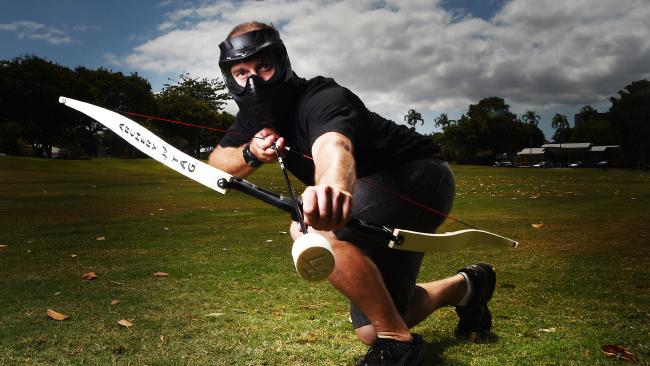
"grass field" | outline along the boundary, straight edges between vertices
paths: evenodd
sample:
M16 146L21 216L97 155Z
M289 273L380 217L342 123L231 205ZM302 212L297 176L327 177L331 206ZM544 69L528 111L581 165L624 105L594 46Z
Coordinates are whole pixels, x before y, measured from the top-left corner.
M355 339L348 320L346 301L326 283L308 284L293 271L287 215L236 192L221 196L150 160L109 160L69 161L0 157L0 365L350 365L366 351ZM494 314L494 336L484 343L464 343L451 336L457 318L452 308L443 308L415 329L427 341L432 365L618 365L626 362L605 356L600 347L609 344L625 345L638 359L637 364L650 364L650 178L649 172L587 169L517 169L456 166L457 192L453 215L475 226L520 240L518 250L473 250L426 256L420 279L444 278L470 262L489 261L496 266L498 282L491 308ZM285 188L277 167L265 166L250 181L279 192ZM45 313L49 307L70 317L64 321L49 320ZM463 229L461 225L449 221L442 230ZM81 279L86 272L96 272L98 279ZM117 325L122 318L132 322L132 328ZM167 272L167 277L153 277L154 272ZM530 224L544 223L538 230Z

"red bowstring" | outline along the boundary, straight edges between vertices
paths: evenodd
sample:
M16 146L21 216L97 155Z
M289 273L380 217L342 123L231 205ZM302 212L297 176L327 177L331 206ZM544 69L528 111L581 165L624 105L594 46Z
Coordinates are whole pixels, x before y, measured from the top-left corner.
M200 128L220 132L225 133L229 130L223 129L210 127L203 125L195 124L166 118L151 116L133 112L124 112L128 115L146 119L162 121L180 125L187 126L195 128ZM313 158L309 156L294 150L290 148L284 148L288 151L301 156L309 160L313 160ZM239 135L247 138L251 135L237 131L230 131L230 133ZM263 139L262 137L254 136L252 137L255 138Z
M215 128L202 125L194 124L166 118L156 117L142 114L131 112L125 112L126 114L137 117L147 119L163 121L181 125L211 130L221 132L228 132L224 129Z
M414 200L407 196L399 193L388 188L374 184L366 179L361 181L376 189L380 189L393 195L396 197L423 209L464 225L473 229L477 229L477 228L460 220L460 219L454 217L447 213L441 212ZM170 119L152 116L131 112L125 112L126 114L137 117L142 118L161 121L197 128L201 128L224 133L228 132L228 130L216 128ZM299 155L305 158L313 161L313 157L297 151L287 148L288 151ZM230 131L230 133L245 135L245 137L249 137L249 135L236 131ZM256 135L252 137L258 138Z

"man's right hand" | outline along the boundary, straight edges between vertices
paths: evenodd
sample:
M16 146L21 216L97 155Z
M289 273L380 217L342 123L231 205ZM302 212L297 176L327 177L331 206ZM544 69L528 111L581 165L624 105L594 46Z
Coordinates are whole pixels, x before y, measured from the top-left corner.
M347 191L326 185L308 186L302 194L304 217L305 223L313 227L317 230L324 231L336 230L342 228L350 218L352 207L352 195Z
M265 128L257 133L250 143L250 151L261 161L265 163L273 163L277 161L277 157L275 149L276 144L282 157L284 153L285 143L285 139L279 135L275 129L269 128Z

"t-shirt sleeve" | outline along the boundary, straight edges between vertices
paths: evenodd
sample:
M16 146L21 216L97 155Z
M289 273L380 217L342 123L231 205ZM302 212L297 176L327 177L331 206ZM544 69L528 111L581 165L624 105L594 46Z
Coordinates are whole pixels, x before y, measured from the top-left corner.
M238 115L235 121L227 131L225 135L218 144L222 147L237 147L245 144L249 142L254 135L260 129L250 132L256 128L248 123L245 123L241 117Z
M349 138L353 143L364 120L365 107L356 96L343 87L337 86L319 90L307 97L300 114L299 121L304 124L303 128L306 130L310 140L308 145L312 146L316 139L320 136L328 132L337 132L342 134Z

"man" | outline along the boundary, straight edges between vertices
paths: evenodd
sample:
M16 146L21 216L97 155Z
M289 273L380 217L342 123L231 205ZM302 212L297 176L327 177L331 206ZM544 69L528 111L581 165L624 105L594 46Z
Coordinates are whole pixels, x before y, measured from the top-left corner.
M445 219L422 208L426 206L442 212L450 212L454 192L454 179L448 165L438 157L439 149L431 140L370 112L356 95L327 78L302 79L292 71L286 49L275 29L263 23L251 22L236 26L220 46L220 66L229 91L240 109L235 122L210 156L210 164L234 175L245 177L261 164L277 162L276 150L286 154L285 165L293 174L307 185L302 197L305 223L332 243L336 265L328 280L349 299L353 326L359 339L371 347L359 365L417 365L423 360L424 350L422 338L409 330L441 306L454 305L460 318L456 331L459 335L490 331L491 315L487 306L495 286L495 275L490 265L481 263L463 268L455 276L434 282L415 284L424 254L390 249L378 238L346 227L346 222L352 217L383 225L432 233ZM294 239L302 234L297 223L292 222L291 233ZM287 154L285 146L293 151L312 156L313 161L296 154Z

